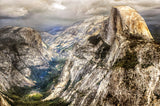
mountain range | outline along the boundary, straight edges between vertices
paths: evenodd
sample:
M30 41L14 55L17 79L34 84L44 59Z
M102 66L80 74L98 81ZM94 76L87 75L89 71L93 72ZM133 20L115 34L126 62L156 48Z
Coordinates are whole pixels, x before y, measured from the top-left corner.
M64 27L58 26L47 32L39 32L31 28L25 27L6 26L0 29L0 106L64 106L68 105L75 106L149 106L153 105L157 106L160 105L160 87L159 83L160 71L160 49L158 33L160 33L155 31L159 27L149 26L149 27L154 35L152 36L144 19L136 10L128 6L114 6L112 8L110 16L95 16L76 23L70 26Z

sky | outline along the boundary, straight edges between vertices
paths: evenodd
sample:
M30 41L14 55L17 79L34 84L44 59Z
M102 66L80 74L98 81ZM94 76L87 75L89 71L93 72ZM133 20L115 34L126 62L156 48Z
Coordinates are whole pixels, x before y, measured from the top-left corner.
M0 27L11 25L14 26L23 26L32 27L38 30L45 30L48 28L55 26L65 26L70 25L77 21L82 20L86 18L98 15L109 15L112 6L119 5L128 5L134 8L144 17L147 22L147 24L160 24L160 0L0 0Z

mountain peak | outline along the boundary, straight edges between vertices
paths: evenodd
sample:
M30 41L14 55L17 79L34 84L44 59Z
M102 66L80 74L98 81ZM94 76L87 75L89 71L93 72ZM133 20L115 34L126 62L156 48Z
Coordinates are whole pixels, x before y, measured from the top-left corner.
M117 36L122 35L126 35L126 37L130 36L134 36L141 37L144 39L148 40L152 40L153 38L145 22L145 21L138 12L134 9L128 6L116 6L112 7L111 13L109 19L108 31L107 36L105 35L102 36L104 40L107 44L111 45L116 35Z
M89 23L92 23L87 31L86 36L83 36L83 43L79 42L75 44L69 55L58 82L49 96L43 100L51 100L59 97L63 98L71 103L71 105L78 106L84 105L89 106L94 106L101 105L105 106L116 105L151 105L160 104L159 97L157 100L157 95L160 96L159 89L159 74L160 76L159 67L159 61L160 57L159 53L160 49L160 46L154 42L149 42L153 39L143 18L139 15L137 11L127 6L116 6L112 8L110 17L105 20L103 20L100 24L96 24L94 20ZM82 23L81 25L85 26L87 23ZM100 27L96 32L95 29L100 26Z
M23 43L24 45L24 43L37 47L41 47L42 43L41 37L39 33L33 29L28 27L21 27L11 26L7 26L0 29L0 39L1 43L9 45L13 46L11 45L15 44L19 44ZM11 40L8 40L9 39Z

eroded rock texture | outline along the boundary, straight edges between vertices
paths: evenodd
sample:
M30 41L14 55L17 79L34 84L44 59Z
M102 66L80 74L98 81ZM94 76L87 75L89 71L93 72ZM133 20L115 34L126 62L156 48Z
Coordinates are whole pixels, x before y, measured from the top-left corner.
M44 78L48 71L50 66L49 65L50 56L46 53L49 52L43 48L44 44L41 40L40 34L36 31L30 28L26 28L14 27L9 26L0 29L0 87L1 91L14 91L19 92L20 92L18 88L18 91L17 91L17 87L20 88L25 88L35 86L36 84L41 82L41 85L45 80Z
M134 36L139 36L144 38L145 39L149 40L153 39L145 22L143 18L144 17L142 17L138 14L136 10L128 6L116 6L112 8L111 13L109 20L108 29L107 36L106 34L102 35L103 40L107 43L110 44L112 44L113 40L114 40L115 36L120 36L125 34L126 36L130 36L131 33L133 37Z
M155 44L143 18L133 9L127 6L120 6L116 7L113 7L110 17L108 21L104 21L103 26L99 32L93 35L88 35L84 36L84 42L77 43L74 47L66 64L64 68L58 83L53 90L52 94L45 99L46 100L53 99L57 97L61 97L70 102L71 102L71 105L78 106L107 106L122 105L131 106L160 105L159 97L160 95L159 77L160 73L160 53L160 46L157 44Z
M36 31L30 28L11 27L11 26L0 29L0 105L9 106L9 103L15 103L17 97L15 96L23 97L23 93L30 88L31 94L35 92L41 96L46 97L44 100L51 100L55 98L62 98L70 103L74 106L113 106L117 105L132 106L160 105L160 88L159 84L160 82L159 78L160 74L160 45L156 44L153 39L143 18L133 9L127 6L116 6L112 8L109 18L102 16L93 17L77 23L54 35L54 36L45 32L41 33L41 35ZM14 99L12 100L8 94L12 94L14 91ZM61 73L59 80L58 76L52 77L57 74ZM23 98L19 98L22 100L19 104L24 102ZM41 93L41 91L45 91L44 96ZM63 73L59 72L63 68ZM43 87L39 87L43 85Z
M3 106L11 106L1 95L0 98L0 105Z

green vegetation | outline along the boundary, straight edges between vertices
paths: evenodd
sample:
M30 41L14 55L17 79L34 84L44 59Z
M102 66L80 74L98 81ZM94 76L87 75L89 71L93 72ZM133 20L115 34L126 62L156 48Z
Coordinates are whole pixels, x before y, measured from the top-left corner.
M125 55L122 59L118 59L113 66L113 68L117 67L121 67L127 70L129 69L133 69L138 63L138 60L136 54L137 56L136 52L131 52L127 51L126 53L126 57Z
M53 71L54 69L54 73L50 73L45 77L49 79L47 80L46 80L44 84L40 86L40 87L43 92L48 92L46 91L50 90L51 87L57 85L58 81L59 81L59 77L60 77L62 71L66 61L65 59L56 59L51 62L50 61L50 65L53 66L52 69Z
M23 95L27 95L31 90L32 89L34 88L32 87L33 88L27 87L21 87L13 86L12 88L7 91L7 93L3 93L9 97L13 98L14 100L14 97L21 97Z
M147 54L143 57L144 63L142 64L141 65L142 68L147 68L152 65L154 64L152 62L153 58L152 54L148 51L144 54Z
M134 48L137 47L139 45L144 44L144 45L148 42L146 41L140 36L130 36L126 39L129 39L131 41L129 45L130 49L132 50L136 49ZM143 56L143 60L144 60L146 61L142 64L141 65L142 68L146 68L152 65L153 65L151 61L152 59L152 55L151 54L147 52L146 55L147 56ZM154 46L157 48L157 51L160 51L159 47L158 46ZM156 44L156 41L153 42Z
M17 101L12 104L14 106L67 106L71 103L69 103L60 98L56 98L56 99L49 101L43 101L45 102L41 101L23 101L21 100L22 101Z
M51 87L51 86L55 85L54 86L58 83L60 75L60 73L59 73L55 75L50 78L51 79L47 81L49 82L45 82L47 83L42 85L44 86L41 86L41 90L42 88L44 93L45 92L48 91Z
M43 95L39 93L35 93L37 94L33 94L31 97L29 94L28 98L31 100L38 101L36 100L41 100L43 96Z
M129 46L132 50L134 48L139 44L137 42L131 42L129 45Z
M127 38L130 42L131 41L129 45L130 49L133 49L139 45L146 43L144 39L140 36L131 36L131 35Z
M26 95L22 97L20 96L14 95L10 95L10 99L11 98L15 101L13 102L8 102L13 106L67 106L71 103L64 101L66 100L60 99L62 98L57 98L53 100L47 101L41 101L43 97L43 95L39 93L36 93L32 95Z
M127 36L127 39L132 40L136 40L134 41L140 40L144 40L144 38L140 35L134 35L130 33L130 34L125 35Z
M109 92L107 95L105 100L109 101L110 104L114 104L116 106L120 106L118 105L119 101L116 97L117 96L115 96Z
M26 89L22 92L23 89L21 87L21 89L17 87L16 90L16 91L18 90L19 90L18 94L17 92L15 92L15 87L14 86L14 91L12 90L8 91L10 92L4 95L6 95L14 101L15 102L13 102L9 100L7 100L10 105L11 103L11 106L67 106L71 103L69 103L64 100L60 98L57 98L53 100L47 101L42 101L42 98L43 100L46 96L46 91L45 93L41 92L38 92L28 93L32 90L26 90Z
M136 80L136 76L132 76L134 73L134 71L129 71L125 70L123 79L123 83L121 84L125 83L124 84L126 88L126 89L130 90L134 90L137 89L136 82L135 78Z

